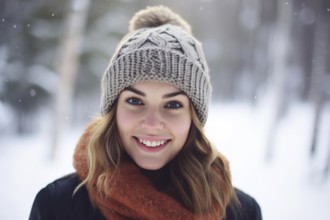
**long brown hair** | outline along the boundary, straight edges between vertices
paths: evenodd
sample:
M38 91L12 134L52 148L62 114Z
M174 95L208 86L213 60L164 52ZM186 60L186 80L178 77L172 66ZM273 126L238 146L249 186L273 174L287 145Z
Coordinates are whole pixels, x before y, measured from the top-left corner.
M232 199L236 199L235 193L232 185L228 165L226 159L215 150L205 135L201 124L194 108L190 103L192 119L191 127L185 144L182 149L178 154L170 163L170 180L173 190L178 196L185 207L197 214L204 214L212 210L216 206L220 208L219 212L225 214L225 209ZM88 149L88 172L87 176L77 188L77 189L83 185L90 189L96 185L98 192L102 195L109 195L110 189L108 187L118 173L120 163L124 154L122 143L120 139L116 124L116 102L109 113L98 120L96 126L90 135L87 147Z
M228 205L232 198L236 198L234 190L232 186L228 162L212 145L204 133L202 125L199 120L193 106L191 104L191 109L192 121L190 131L184 147L173 161L172 178L175 188L181 196L181 198L185 205L196 213L201 214L208 212L213 208L214 203L218 204L220 208L220 213L225 213L226 206Z

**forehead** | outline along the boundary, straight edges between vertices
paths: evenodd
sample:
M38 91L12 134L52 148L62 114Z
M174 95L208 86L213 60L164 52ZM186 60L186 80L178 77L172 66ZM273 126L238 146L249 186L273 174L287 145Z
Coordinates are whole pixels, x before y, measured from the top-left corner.
M161 82L145 81L147 82L142 82L134 84L130 87L132 87L139 90L154 91L172 92L177 92L181 90L170 84Z
M138 83L131 86L127 87L123 90L124 93L128 95L130 93L125 93L125 91L131 92L141 96L151 98L151 99L159 97L164 98L180 97L185 97L189 99L185 92L177 88L177 87L167 83L155 82L145 82L141 83Z

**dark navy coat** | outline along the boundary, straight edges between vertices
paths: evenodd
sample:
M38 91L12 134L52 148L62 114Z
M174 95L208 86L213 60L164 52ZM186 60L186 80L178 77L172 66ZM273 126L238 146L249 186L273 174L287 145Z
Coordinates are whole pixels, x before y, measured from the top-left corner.
M77 185L81 182L77 174L70 174L51 183L41 190L38 193L33 204L29 219L30 220L105 220L100 211L92 206L89 199L88 193L85 187L81 187L73 196L73 192ZM240 208L233 211L232 207L227 207L227 220L262 220L260 207L254 199L240 190L236 189L237 195L241 204Z

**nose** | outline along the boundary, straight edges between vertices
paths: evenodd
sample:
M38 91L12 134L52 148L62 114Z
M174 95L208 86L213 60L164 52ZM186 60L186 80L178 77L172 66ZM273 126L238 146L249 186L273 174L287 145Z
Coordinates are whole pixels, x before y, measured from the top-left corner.
M155 108L151 108L147 110L141 123L141 128L145 129L156 130L160 130L164 129L165 125L162 119L160 112Z

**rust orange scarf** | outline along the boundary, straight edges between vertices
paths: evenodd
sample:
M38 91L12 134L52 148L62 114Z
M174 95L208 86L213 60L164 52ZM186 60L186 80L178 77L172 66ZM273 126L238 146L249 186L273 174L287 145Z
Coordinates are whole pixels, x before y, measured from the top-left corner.
M206 219L210 220L215 219L220 219L220 214L216 211L204 216L197 216L187 209L179 202L169 195L156 189L149 178L142 174L140 168L135 164L131 162L123 162L120 167L120 173L114 184L112 186L111 194L107 198L100 196L95 187L91 190L89 190L89 194L100 210L103 215L109 220L120 219L155 219L159 220L180 219ZM81 179L86 178L88 172L87 161L87 142L90 133L93 128L93 125L87 129L85 133L81 138L75 150L74 157L74 166Z

